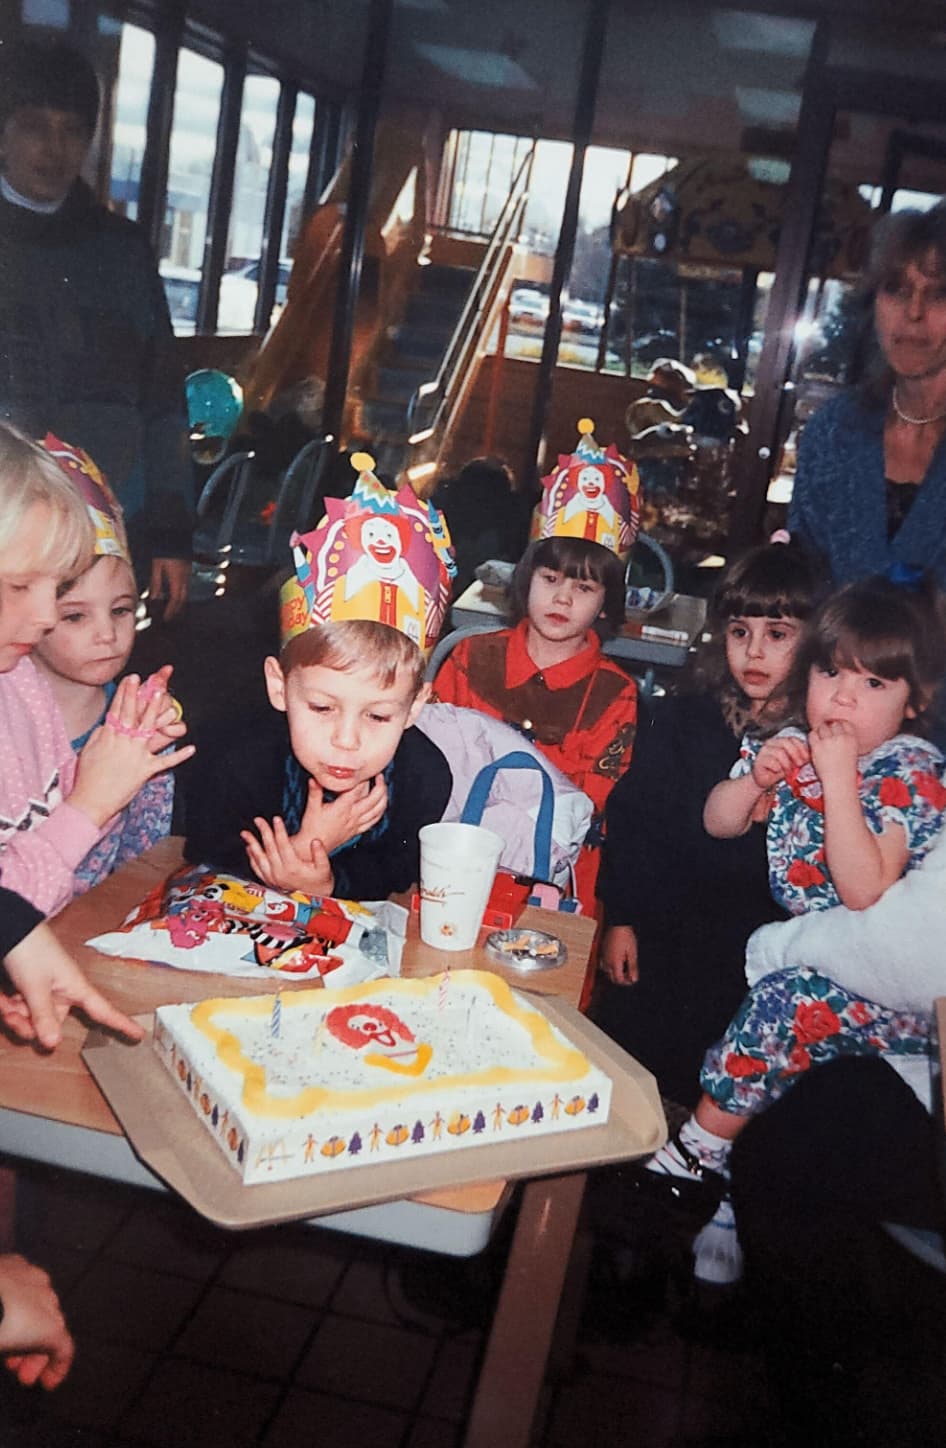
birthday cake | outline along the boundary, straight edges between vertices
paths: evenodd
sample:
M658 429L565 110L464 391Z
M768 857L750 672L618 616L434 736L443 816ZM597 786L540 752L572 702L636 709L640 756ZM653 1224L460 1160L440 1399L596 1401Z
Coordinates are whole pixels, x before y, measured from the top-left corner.
M608 1120L612 1083L558 1028L494 974L460 970L419 980L387 979L337 990L313 989L161 1007L156 1011L153 1044L158 1056L230 1163L247 1184L279 1180L597 1125Z

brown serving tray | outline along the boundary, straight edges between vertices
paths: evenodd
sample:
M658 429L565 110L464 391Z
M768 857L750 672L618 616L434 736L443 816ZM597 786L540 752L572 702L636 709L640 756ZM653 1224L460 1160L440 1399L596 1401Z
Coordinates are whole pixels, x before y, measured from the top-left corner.
M475 1193L464 1203L463 1188L480 1183L561 1174L648 1155L666 1140L666 1125L654 1078L571 1006L554 998L530 994L530 1000L613 1080L611 1113L608 1122L581 1130L473 1147L401 1161L355 1167L277 1183L244 1186L155 1055L148 1039L134 1047L92 1031L81 1054L139 1158L204 1217L226 1228L245 1229L323 1215L436 1191L456 1193L455 1210L482 1210ZM150 1036L153 1016L138 1016Z

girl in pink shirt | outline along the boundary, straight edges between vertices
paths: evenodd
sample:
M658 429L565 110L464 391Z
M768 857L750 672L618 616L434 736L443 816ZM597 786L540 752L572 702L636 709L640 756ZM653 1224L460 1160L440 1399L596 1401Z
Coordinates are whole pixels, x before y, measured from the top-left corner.
M8 426L0 426L0 687L0 881L49 915L72 898L74 870L148 780L193 754L192 746L161 756L154 753L168 742L159 730L173 725L165 689L144 690L137 676L128 676L118 687L103 727L95 730L79 756L74 755L63 719L50 688L27 655L58 620L56 598L59 579L78 576L92 561L93 533L86 501L51 455Z

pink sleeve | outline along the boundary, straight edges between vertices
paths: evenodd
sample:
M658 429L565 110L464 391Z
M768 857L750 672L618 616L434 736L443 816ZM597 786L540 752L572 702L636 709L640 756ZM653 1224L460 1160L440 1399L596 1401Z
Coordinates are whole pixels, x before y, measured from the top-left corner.
M13 671L0 676L0 877L4 887L20 893L46 915L61 909L72 898L74 869L98 839L100 831L88 817L67 802L76 777L76 763L61 715L47 684L29 658L23 658Z
M4 887L22 895L46 915L54 914L70 901L74 893L73 878L75 869L99 838L101 831L83 812L64 802L56 806L45 820L26 831L18 831L6 839L0 853L0 878Z

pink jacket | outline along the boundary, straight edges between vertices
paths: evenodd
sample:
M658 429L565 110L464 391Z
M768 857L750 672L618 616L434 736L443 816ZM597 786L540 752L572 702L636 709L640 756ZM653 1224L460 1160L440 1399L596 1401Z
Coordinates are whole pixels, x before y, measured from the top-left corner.
M49 687L27 656L11 672L0 675L0 878L4 887L20 893L46 915L55 913L72 898L74 871L102 833L88 817L65 801L75 782L76 763L60 712Z

